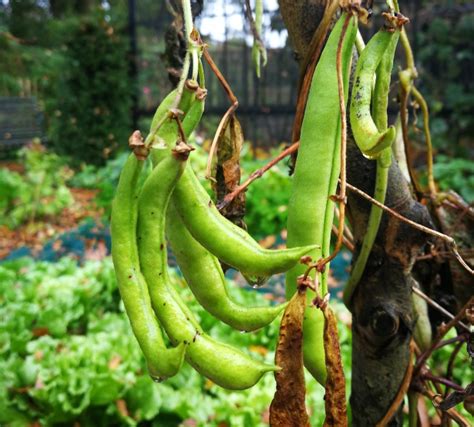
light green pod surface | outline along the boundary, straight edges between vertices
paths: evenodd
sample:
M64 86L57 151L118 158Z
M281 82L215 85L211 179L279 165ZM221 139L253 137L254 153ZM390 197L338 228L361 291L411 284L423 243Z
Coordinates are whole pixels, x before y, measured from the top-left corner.
M372 37L360 56L358 60L352 92L350 111L350 123L354 138L358 146L362 153L369 157L375 157L384 149L390 146L393 141L396 132L393 125L382 131L379 130L371 115L371 105L373 80L376 70L380 63L385 53L389 49L394 38L399 38L399 30L389 31L382 29Z
M111 225L112 245L112 256L118 285L122 299L134 333L145 357L150 375L156 379L165 379L176 374L181 367L184 357L185 346L181 344L174 348L166 348L160 327L152 307L146 283L140 269L136 238L138 179L143 166L143 161L138 160L135 155L131 154L122 170L112 207Z
M268 325L282 312L287 304L271 307L247 307L235 303L228 294L225 277L218 259L195 240L186 228L175 208L172 201L168 208L166 228L168 240L186 281L199 303L210 313L220 320L238 330L245 331L252 331Z
M169 114L171 108L176 98L178 90L174 89L165 97L156 110L151 122L150 131L152 131L167 114ZM195 92L189 89L185 85L179 104L179 108L184 114L188 111L192 104L195 98ZM176 131L177 127L176 123L173 119L168 122L173 124L173 127Z
M373 93L372 102L372 115L376 126L379 131L387 130L388 126L388 106L391 77L396 49L401 31L396 31L393 35L389 44L376 70L376 80Z
M247 274L259 276L268 276L286 271L298 263L299 259L313 249L314 245L281 250L267 250L256 246L256 242L244 231L221 215L212 201L200 184L192 169L188 165L175 190L173 196L174 203L184 223L192 235L198 242L222 261Z
M250 358L247 354L225 343L218 342L206 335L199 335L198 333L190 344L186 359L188 363L203 375L211 380L216 384L224 388L234 390L243 390L251 387L255 385L265 373L272 372L279 370L277 366L263 363Z
M431 324L429 319L427 302L419 296L413 292L412 297L413 308L416 316L416 322L415 327L413 332L413 336L417 345L422 351L426 351L430 347L432 340L432 331Z
M340 170L340 112L336 66L337 48L345 19L347 15L343 14L336 24L330 35L314 73L310 89L301 131L300 144L293 181L293 188L288 209L288 247L313 244L322 245L322 249L316 249L309 253L313 260L328 256L334 203L328 199L330 195L335 194ZM305 313L304 328L304 365L321 384L325 384L326 374L323 339L324 318L320 310L307 309ZM351 57L357 31L357 20L351 17L342 46L342 70L345 93L347 94ZM297 278L306 271L306 267L298 264L287 273L287 298L291 297L296 289ZM325 277L320 290L324 295L327 291Z
M174 289L169 285L165 236L165 214L172 191L184 167L185 163L170 155L160 161L146 181L139 200L138 241L141 267L148 284L153 307L161 324L174 344L181 343L187 344L185 358L196 370L222 387L232 389L243 389L251 387L259 380L264 373L275 370L275 366L261 363L252 359L242 352L230 346L215 341L204 334L188 309L183 310L184 303Z
M393 35L384 53L376 70L376 81L372 98L372 113L374 122L379 132L386 131L388 124L388 98L394 58L400 32L396 31ZM361 249L355 262L353 265L350 277L345 287L344 294L344 302L347 307L350 307L351 300L355 290L362 276L378 232L383 213L382 209L372 204L367 226L367 230L362 243ZM392 160L391 140L390 145L379 153L376 158L377 163L376 174L376 179L374 193L374 198L381 203L385 203L386 192L388 183L389 170Z

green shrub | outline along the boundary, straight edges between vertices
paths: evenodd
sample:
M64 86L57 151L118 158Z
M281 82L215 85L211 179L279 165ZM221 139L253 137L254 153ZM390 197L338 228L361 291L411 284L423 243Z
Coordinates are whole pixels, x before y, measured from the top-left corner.
M434 175L437 182L442 190L447 190L451 189L462 195L465 200L469 203L474 202L474 162L465 159L455 158L451 158L440 155L435 158L436 162L434 165Z
M474 15L470 13L459 13L449 16L447 14L438 16L431 20L427 20L422 29L416 32L418 48L416 54L417 65L420 75L421 90L426 96L430 108L433 139L435 147L452 156L464 156L468 154L474 132L474 122L472 112L474 108L474 96L472 74L474 23Z
M64 36L62 48L64 59L64 64L54 77L56 80L53 93L46 99L46 109L48 117L48 136L52 145L57 152L71 156L73 163L83 161L93 164L103 164L106 158L120 147L125 146L130 133L131 84L128 77L127 42L123 28L118 24L107 21L102 10L93 15L79 18L70 18L62 22L56 22L56 31Z
M0 169L0 225L5 225L11 228L16 228L27 220L32 221L41 218L57 215L66 207L71 206L73 202L72 196L65 184L71 173L69 169L65 167L62 159L53 153L47 153L39 143L35 143L31 146L24 148L19 152L19 159L25 170L24 175L5 169Z
M45 425L71 425L77 422L84 426L111 425L141 425L178 426L186 420L198 427L223 425L262 427L266 425L262 415L268 410L275 388L273 375L266 375L254 388L240 392L227 391L215 386L186 365L178 375L162 383L154 383L147 374L144 360L133 335L119 299L111 260L88 262L80 268L73 260L65 258L54 264L23 259L0 264L0 425L28 425L35 421ZM278 331L278 321L255 333L242 334L219 322L198 305L176 274L171 274L173 283L205 329L215 338L231 343L259 358L272 362ZM308 381L308 403L312 410L312 425L321 425L324 405L323 389L313 381ZM229 287L234 299L247 306L269 304L260 294L233 287ZM343 325L341 332L343 355L346 364L349 356L350 340L349 329Z

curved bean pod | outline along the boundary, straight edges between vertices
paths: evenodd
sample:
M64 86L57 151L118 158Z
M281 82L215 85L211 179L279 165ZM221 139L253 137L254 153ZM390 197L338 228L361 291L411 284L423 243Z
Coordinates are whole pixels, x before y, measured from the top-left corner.
M392 36L388 45L377 68L376 75L376 81L372 98L372 112L374 122L380 132L386 131L388 124L388 98L390 86L392 68L396 49L398 42L400 31L395 31ZM348 308L354 292L362 276L378 232L383 212L379 207L372 205L367 226L367 231L363 240L361 249L355 262L353 265L350 277L344 289L344 302ZM395 137L389 141L389 146L381 151L376 158L377 164L374 197L379 202L384 203L388 184L389 169L392 161L392 154L391 145ZM370 41L367 45L365 49L372 49L374 45Z
M374 75L385 53L389 49L394 38L398 38L399 30L390 30L383 29L376 33L371 39L360 55L357 65L352 93L350 109L350 123L354 138L359 148L363 154L369 157L375 157L384 149L389 147L393 141L396 133L394 125L383 130L379 130L371 115L371 107L373 80Z
M221 260L244 273L259 276L268 276L286 271L298 263L301 257L319 245L312 245L281 250L267 250L256 246L256 242L243 230L230 222L220 214L209 196L199 182L192 169L188 166L175 189L173 199L177 210L189 231L198 242Z
M210 313L220 320L238 330L245 331L252 331L264 327L273 321L284 309L287 304L271 307L250 307L242 306L232 301L227 291L225 277L218 259L208 251L194 239L185 226L171 201L168 208L166 228L168 240L186 281L199 303Z
M301 257L316 247L315 245L282 250L265 250L244 230L222 216L215 206L210 197L193 172L192 167L188 164L173 193L173 199L178 212L189 231L198 242L222 261L250 276L258 276L259 278L286 271L297 263ZM182 123L186 134L190 133L200 119L204 108L204 102L197 100L191 106ZM167 150L153 150L152 155L153 163L158 164L167 154Z
M165 236L165 214L172 191L184 167L185 162L173 156L169 155L156 166L146 182L140 195L139 206L138 239L141 266L149 287L152 304L159 319L171 340L175 344L182 342L187 344L185 358L196 370L222 387L230 389L244 389L253 386L261 377L265 373L279 369L272 365L267 365L252 359L242 352L226 344L220 343L205 335L200 328L195 328L197 323L190 312L186 313L182 310L178 295L169 284L167 269L167 260Z
M337 48L347 14L343 13L332 30L315 70L311 85L301 130L300 145L295 167L292 192L288 208L288 231L287 246L292 247L300 245L321 244L323 248L314 250L308 254L315 260L329 255L329 240L334 204L328 197L335 193L340 169L340 112L336 66ZM326 379L326 371L323 340L324 316L320 310L307 309L305 314L303 351L305 367L323 385ZM342 45L342 69L345 92L347 98L347 92L351 58L357 30L357 19L351 16ZM307 266L297 265L288 272L286 281L287 299L291 298L296 289L297 277L305 272ZM326 279L324 276L321 288L322 296L327 292Z
M135 154L131 154L122 170L112 207L111 225L112 245L112 256L118 285L123 302L135 336L145 357L150 375L155 379L160 380L170 377L176 374L180 368L184 359L185 346L181 344L174 348L166 348L160 327L152 307L146 283L140 269L136 237L138 187L137 183L144 161L136 159Z

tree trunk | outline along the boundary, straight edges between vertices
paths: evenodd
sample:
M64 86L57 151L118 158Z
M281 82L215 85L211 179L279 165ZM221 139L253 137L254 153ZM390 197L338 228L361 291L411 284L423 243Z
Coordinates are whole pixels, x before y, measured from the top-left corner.
M354 295L350 309L353 316L352 378L351 405L354 426L373 426L383 418L398 392L409 363L411 333L414 323L411 298L411 272L416 256L428 240L427 235L384 213L377 237L363 276ZM323 15L327 0L279 0L280 9L299 62L303 62L312 37ZM385 204L420 224L431 226L431 221L427 209L415 200L395 160L390 169L388 187ZM348 182L369 194L373 194L375 179L375 162L364 158L348 134L347 172ZM348 193L348 217L352 227L356 245L355 260L364 237L371 207L370 203L353 193ZM394 426L402 425L400 409L387 425Z

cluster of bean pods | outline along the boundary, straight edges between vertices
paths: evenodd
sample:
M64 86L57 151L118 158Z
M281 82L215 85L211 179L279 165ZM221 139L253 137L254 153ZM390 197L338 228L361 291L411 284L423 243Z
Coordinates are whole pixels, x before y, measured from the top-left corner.
M169 111L177 95L176 91L171 92L159 106L151 125L152 131L161 123L149 146L145 145L137 132L131 140L133 149L122 171L112 209L112 253L119 289L134 333L146 359L151 377L161 381L176 374L184 361L218 385L230 389L244 389L252 386L266 373L279 368L253 359L238 349L215 340L206 334L169 280L167 256L167 239L171 247L186 281L199 303L216 318L241 331L252 331L268 325L282 312L286 304L269 307L248 307L237 304L228 294L220 260L250 276L262 277L286 271L294 265L315 246L278 250L264 250L251 236L222 216L197 178L187 159L192 149L185 141L199 123L204 109L205 91L194 81L187 81L179 105L180 121L174 117L178 112ZM150 152L154 169L141 186L139 179L143 165Z
M341 126L341 107L338 93L337 68L337 55L340 50L344 103L347 103L351 64L358 28L358 8L342 12L329 37L313 74L301 129L299 150L295 166L293 188L288 209L288 247L321 243L321 248L308 253L315 259L326 258L330 255L330 240L333 221L334 203L330 196L335 195L340 174ZM391 144L395 136L394 126L387 127L387 113L388 95L393 60L401 25L406 22L406 18L390 13L386 16L388 24L372 37L360 56L355 73L350 106L350 124L353 136L359 148L365 156L377 159L377 170L375 198L383 203L386 189L391 156ZM316 310L308 303L304 323L304 365L323 386L326 380L326 368L323 337L324 318L321 310ZM348 303L356 285L360 279L373 244L381 218L381 209L372 208L367 235L346 289L344 300ZM288 297L295 292L298 277L305 272L306 266L296 265L287 273L287 289ZM327 265L318 281L320 297L327 293ZM318 272L312 270L309 274L314 277Z
M204 110L205 96L202 76L199 83L188 79L180 98L179 112L171 109L178 95L176 89L164 99L156 111L146 145L136 132L130 144L133 149L122 171L112 209L112 253L119 289L134 333L146 359L151 377L160 381L176 374L184 361L216 384L229 389L243 389L253 386L264 373L280 369L253 359L238 349L215 340L205 333L192 313L169 281L166 244L171 246L185 280L199 303L216 318L241 331L252 331L269 325L287 305L268 307L244 307L233 301L227 292L221 261L258 281L273 274L287 272L287 292L289 297L295 292L297 279L308 268L299 262L301 257L309 255L315 260L329 256L334 203L329 196L335 194L340 170L341 115L336 64L336 57L340 52L344 99L347 103L351 63L358 27L357 13L344 11L330 34L313 76L301 130L300 143L288 212L288 250L264 250L248 233L222 216L196 176L188 159L192 149L186 141L200 121ZM392 25L374 36L359 58L350 105L350 121L353 135L361 151L367 156L377 159L376 199L383 201L391 156L390 145L394 136L394 128L387 125L387 99L394 54L400 26ZM311 374L324 386L326 374L323 337L324 319L322 312L308 304L304 324L304 363ZM359 256L362 270L376 234L381 214L374 209L370 217L372 231ZM153 169L141 186L140 177L144 163L150 153ZM322 296L327 293L327 270L321 274L319 290ZM348 300L360 278L353 275L345 294ZM378 76L373 89L374 75Z

